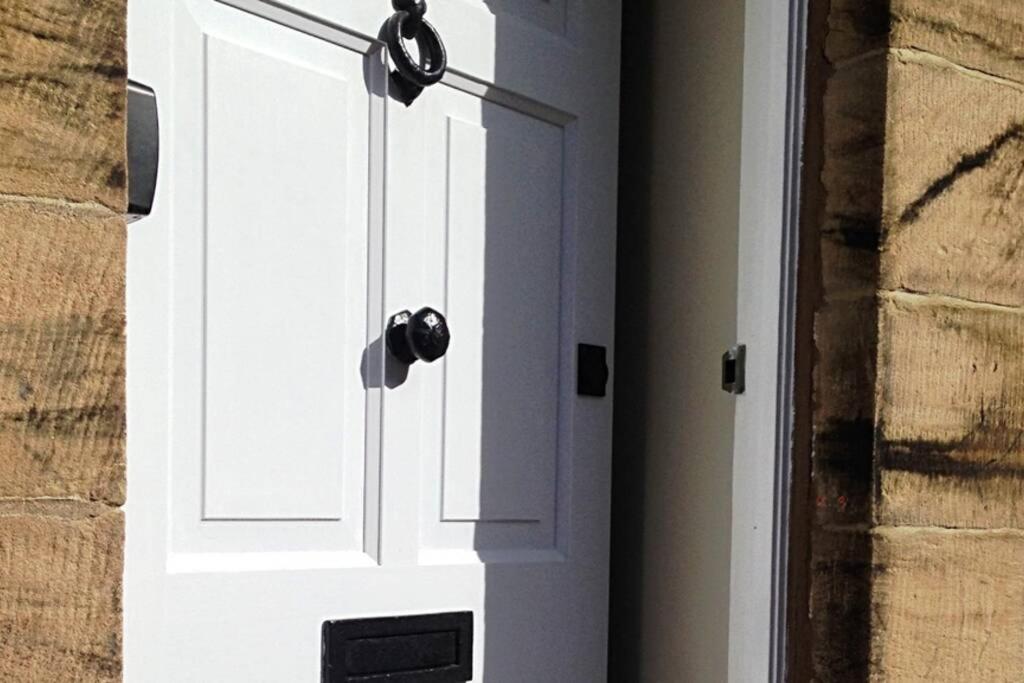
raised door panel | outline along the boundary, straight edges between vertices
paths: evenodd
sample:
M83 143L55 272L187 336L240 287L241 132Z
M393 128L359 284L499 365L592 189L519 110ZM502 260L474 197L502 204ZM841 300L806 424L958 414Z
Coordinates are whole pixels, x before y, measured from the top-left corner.
M505 96L495 89L476 94L445 85L434 92L423 109L427 174L443 183L427 202L428 249L436 250L438 269L425 275L439 293L454 337L437 381L425 387L422 559L427 562L516 560L537 552L558 553L566 538L557 521L567 502L566 473L569 465L562 413L567 389L569 305L563 263L572 218L564 187L571 178L572 117Z
M348 139L346 127L324 123L350 119L346 81L342 75L324 73L212 38L207 42L207 162L206 299L204 514L205 519L283 519L340 520L343 516L346 451L361 450L359 421L345 425L347 384L359 381L345 357L360 340L346 332L359 330L360 308L347 305L346 284L360 285L345 276L354 265L359 271L366 250L346 233ZM242 104L256 115L245 115L238 107Z
M180 150L175 198L172 314L177 321L172 359L174 410L172 461L173 546L181 555L242 552L349 552L351 562L369 562L374 551L378 515L374 490L379 461L368 428L376 414L368 396L364 354L371 328L371 305L381 286L373 281L380 250L384 103L375 86L385 72L379 52L354 50L222 5L197 5L179 15L182 51L177 74L177 125L189 142Z

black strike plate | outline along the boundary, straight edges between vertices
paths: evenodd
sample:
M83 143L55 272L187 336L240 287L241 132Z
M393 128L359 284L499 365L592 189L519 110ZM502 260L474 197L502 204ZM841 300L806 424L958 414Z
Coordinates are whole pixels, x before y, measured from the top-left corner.
M606 396L606 389L609 376L609 370L607 362L607 351L605 347L587 344L579 344L577 362L578 367L577 386L577 395L584 396L602 397Z
M743 394L745 390L745 377L746 345L738 345L725 352L722 359L722 390L735 395Z
M452 613L333 621L324 622L322 632L322 683L466 683L472 679L473 638L473 612Z

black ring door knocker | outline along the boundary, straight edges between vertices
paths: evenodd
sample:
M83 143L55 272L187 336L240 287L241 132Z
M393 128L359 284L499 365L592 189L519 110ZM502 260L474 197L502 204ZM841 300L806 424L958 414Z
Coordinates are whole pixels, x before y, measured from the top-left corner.
M423 89L440 81L446 71L447 57L444 45L436 29L424 19L427 8L425 0L391 0L396 12L386 23L382 31L382 38L386 43L395 68L391 75L391 81L396 90L395 96L408 106L422 93ZM404 43L408 40L415 40L420 52L420 61L414 59Z

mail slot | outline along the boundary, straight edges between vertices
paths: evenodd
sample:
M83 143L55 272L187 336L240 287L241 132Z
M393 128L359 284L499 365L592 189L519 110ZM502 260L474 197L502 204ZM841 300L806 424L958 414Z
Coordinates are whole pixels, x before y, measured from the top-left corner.
M450 613L335 621L323 623L323 683L466 683L472 679L473 625L473 612Z

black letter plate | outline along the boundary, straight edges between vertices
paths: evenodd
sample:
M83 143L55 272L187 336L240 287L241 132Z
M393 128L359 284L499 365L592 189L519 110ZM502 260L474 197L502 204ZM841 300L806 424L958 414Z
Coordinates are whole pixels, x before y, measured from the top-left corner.
M323 628L323 650L322 683L466 683L472 679L473 625L473 612L453 613L324 622Z

